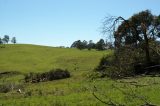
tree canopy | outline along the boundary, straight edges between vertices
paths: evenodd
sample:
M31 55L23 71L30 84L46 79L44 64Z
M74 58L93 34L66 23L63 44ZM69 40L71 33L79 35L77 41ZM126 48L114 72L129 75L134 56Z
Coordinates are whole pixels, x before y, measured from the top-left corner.
M9 37L8 35L4 35L3 41L5 42L3 43L8 43L10 38Z
M114 43L116 48L119 48L127 46L131 46L135 48L138 46L143 44L144 45L143 47L141 46L143 48L146 55L146 61L149 63L151 61L150 56L150 50L149 52L150 46L150 42L152 41L156 41L158 37L159 38L160 38L159 33L160 35L160 16L156 16L151 13L151 11L147 10L146 10L135 14L128 19L127 20L120 16L120 17L115 18L111 17L110 20L104 20L107 21L111 21L111 19L113 23L111 27L108 27L111 29L112 29L115 40ZM117 23L121 22L119 23L122 23L116 28L115 28ZM106 27L106 25L103 26ZM108 29L107 28L103 28L106 29ZM110 29L109 31L111 31Z
M14 45L16 42L16 37L13 37L11 40L11 41Z
M96 70L107 76L116 78L120 77L131 76L138 74L144 74L152 72L158 73L160 68L160 40L159 41L160 35L160 15L158 16L152 14L150 10L146 10L135 14L128 19L124 19L122 16L116 17L109 17L105 18L105 20L103 24L103 33L113 35L114 41L114 55L110 57L106 57L102 58L100 63Z
M100 39L97 43L95 43L91 40L88 41L88 42L85 40L83 40L83 42L80 40L75 41L72 43L71 48L77 48L81 50L84 49L88 49L89 50L93 49L100 50L104 50L113 48L113 44L111 42L107 42L107 40L105 43L104 39Z

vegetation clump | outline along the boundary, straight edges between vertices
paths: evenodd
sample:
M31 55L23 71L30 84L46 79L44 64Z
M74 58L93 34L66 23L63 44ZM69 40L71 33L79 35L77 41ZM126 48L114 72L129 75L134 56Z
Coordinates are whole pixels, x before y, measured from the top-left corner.
M84 41L78 40L74 42L73 43L71 46L71 48L76 48L80 50L85 49L92 50L90 49L95 49L100 51L104 50L111 49L113 48L113 44L112 43L107 41L105 43L104 39L100 39L97 43L95 43L91 40L87 42L85 39Z
M133 15L132 17L127 20L126 20L122 17L118 17L116 18L112 17L108 19L104 22L104 30L103 28L104 33L108 32L113 31L114 41L114 55L112 56L113 60L109 62L109 61L108 57L103 57L100 62L98 67L96 69L98 72L103 73L102 76L108 75L107 76L116 78L136 75L143 74L152 74L150 73L159 74L160 72L160 51L159 47L160 47L159 35L160 29L159 31L160 21L160 16L155 16L148 10L144 10L146 11L143 11ZM114 23L110 26L106 26L109 22ZM115 24L119 22L122 24L118 25Z
M7 76L9 76L21 74L20 72L14 71L3 71L5 72L0 72L0 76L1 78Z
M29 73L29 74L25 76L25 81L27 82L36 83L40 82L49 81L61 79L68 78L70 77L70 74L68 70L57 69L53 69L48 72L40 73Z
M6 93L10 91L11 90L11 86L8 84L4 84L6 85L0 85L0 93Z
M12 82L13 83L7 83L9 82L2 84L0 84L0 93L7 93L11 91L16 90L21 88L22 90L24 87L25 86L21 83L17 84Z

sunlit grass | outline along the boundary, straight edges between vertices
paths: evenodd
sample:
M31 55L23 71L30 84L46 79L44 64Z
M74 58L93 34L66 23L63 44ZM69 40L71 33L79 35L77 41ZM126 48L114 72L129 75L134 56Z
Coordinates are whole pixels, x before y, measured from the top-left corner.
M102 51L90 50L92 51L84 50L81 51L76 49L62 48L57 48L41 46L29 45L7 45L6 48L2 48L0 52L0 72L11 71L16 71L20 73L7 76L1 76L0 80L0 84L19 84L23 86L22 90L22 94L17 93L16 89L7 93L0 93L0 105L7 105L14 106L12 105L21 106L76 106L74 105L83 106L87 105L92 106L103 106L104 104L97 100L92 94L94 92L100 98L105 101L107 101L111 99L114 103L125 104L128 106L136 106L144 104L144 102L138 98L134 98L123 94L121 90L127 93L131 93L133 90L137 95L144 96L147 100L147 101L160 106L160 100L159 102L160 94L160 77L141 77L141 76L134 78L123 79L115 81L107 78L99 79L92 80L87 77L87 74L91 72L98 65L100 58L104 55L108 55L112 53L112 51ZM30 72L43 72L48 71L53 68L58 68L67 69L71 72L71 77L66 79L50 81L46 82L34 83L25 83L23 79L24 79L24 75ZM129 83L121 83L123 82L136 82L136 84L145 85L141 87L137 87ZM118 89L114 87L120 88Z

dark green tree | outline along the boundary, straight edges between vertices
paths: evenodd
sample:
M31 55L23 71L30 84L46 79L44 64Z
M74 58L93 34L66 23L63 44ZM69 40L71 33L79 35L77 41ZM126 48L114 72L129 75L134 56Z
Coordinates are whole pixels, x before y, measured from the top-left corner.
M92 40L90 40L87 47L88 50L95 49L95 42L94 44Z
M0 44L3 44L3 42L1 38L0 39Z
M151 61L150 53L149 48L150 50L149 42L151 41L155 41L158 36L158 28L160 24L159 23L159 17L152 15L152 13L148 10L144 10L146 11L142 11L136 14L135 14L127 20L120 16L121 17L114 18L110 18L111 21L112 19L112 26L106 28L106 26L105 24L106 22L104 23L104 32L107 31L113 31L114 33L115 42L115 47L118 49L122 47L130 46L131 47L137 48L138 46L138 45L142 44L145 46L141 47L144 50L145 54L145 58L147 63L150 63ZM122 23L119 25L116 24L120 22ZM106 20L105 21L109 21L107 20Z
M118 46L122 46L126 45L131 44L133 45L134 43L137 47L138 42L144 42L144 48L146 56L146 60L148 64L149 63L151 62L149 50L149 41L150 39L154 40L154 35L150 34L148 31L149 27L155 25L153 24L154 20L154 17L149 10L144 10L146 11L143 11L133 15L132 17L127 20L123 20L125 21L120 25L115 33L115 39L119 42L115 42L120 45Z
M74 41L71 46L71 48L77 48L78 44L82 41L78 40L76 41Z
M85 40L83 40L82 45L83 45L83 49L87 48L88 44L89 43Z
M114 55L112 56L112 60L108 59L101 60L102 62L106 61L106 63L111 63L105 67L106 73L107 71L109 75L112 68L113 70L110 74L115 76L115 77L122 76L127 76L139 74L149 73L155 71L157 72L159 68L160 58L160 49L159 40L156 38L159 38L160 26L160 16L156 16L152 14L149 10L145 10L135 14L128 19L127 20L120 16L118 17L107 17L104 22L103 33L108 35L112 35L112 39L114 39ZM104 66L100 64L100 67L104 67Z
M8 43L9 41L9 36L8 35L4 35L3 41L4 43Z
M105 50L105 41L102 39L100 39L96 44L96 49L99 50Z
M13 37L11 40L11 41L14 45L17 41L16 42L16 37Z
M71 46L71 48L76 48L81 50L85 48L84 43L85 45L85 42L81 42L81 40L78 40L74 42L73 43Z

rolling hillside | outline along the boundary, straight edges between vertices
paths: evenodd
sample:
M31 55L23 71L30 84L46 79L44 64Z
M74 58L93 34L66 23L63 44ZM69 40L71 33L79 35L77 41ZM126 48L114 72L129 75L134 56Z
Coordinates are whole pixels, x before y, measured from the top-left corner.
M109 50L107 51L102 51L90 50L92 51L85 50L81 50L66 48L56 48L43 46L31 45L14 45L6 45L6 48L0 48L0 73L9 72L9 74L0 74L0 90L9 87L13 88L12 90L6 93L0 92L0 106L103 106L104 104L95 98L92 93L95 92L98 97L105 101L111 101L118 104L127 104L127 106L138 106L145 103L146 101L157 105L160 104L159 98L160 98L160 77L143 77L139 76L134 78L122 79L116 81L106 78L96 79L92 79L87 76L93 72L92 70L98 65L99 61L102 56L111 54L113 52ZM37 83L25 83L24 78L25 75L31 72L38 73L46 72L54 68L68 69L71 74L71 77L66 79L57 80ZM137 97L131 96L130 97L129 93L138 95ZM19 89L23 90L21 94L16 91ZM126 92L125 95L122 91ZM142 85L144 86L137 86ZM119 89L115 88L118 87Z
M97 64L102 56L108 53L110 53L105 51L101 52L93 50L92 51L84 50L81 51L76 49L64 48L56 48L43 46L29 45L7 45L6 48L1 48L0 51L0 60L1 58L0 65L0 71L17 71L25 73L30 72L40 72L47 71L53 68L65 68L71 71L72 71L76 63L77 65L77 67L79 67L78 71L87 71L93 69Z
M25 84L25 92L31 92L34 96L38 94L33 90L38 90L42 91L44 95L49 95L51 94L47 92L54 92L54 89L58 89L58 91L65 88L64 93L67 92L67 93L71 92L73 93L70 89L74 89L81 87L81 83L85 78L87 74L95 68L99 61L102 56L111 53L111 51L105 52L107 51L101 51L90 50L92 51L85 50L79 51L81 50L66 48L57 48L44 46L30 45L6 45L6 47L4 48L0 48L0 60L1 58L0 65L0 73L7 72L18 72L18 74L3 76L0 79L0 84L5 84L3 83L10 84L23 84L24 75L31 72L37 73L39 72L41 73L56 68L66 69L70 71L71 75L71 78L67 79L50 82L47 82L39 84ZM5 99L5 101L4 101L0 99L0 104L4 102L5 104L12 103L8 105L12 104L14 99L11 98L19 98L19 96L17 97L16 89L12 92L7 93L10 94L15 93L14 97L10 95L9 97L7 96L8 99ZM0 98L4 98L2 97L6 94L1 94ZM68 84L72 86L71 87L69 90L68 88ZM6 100L10 101L6 103ZM24 100L20 100L18 103L22 101ZM47 102L46 104L51 104ZM49 97L51 96L46 96ZM33 104L34 105L37 103Z

